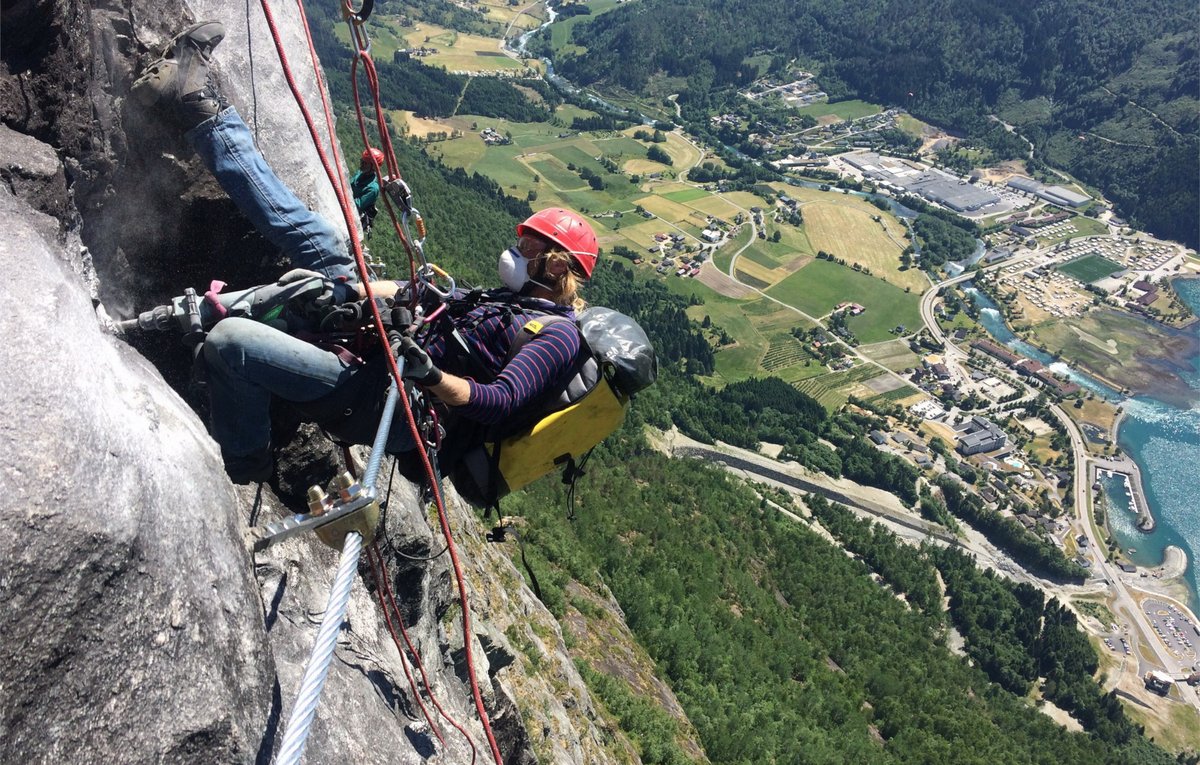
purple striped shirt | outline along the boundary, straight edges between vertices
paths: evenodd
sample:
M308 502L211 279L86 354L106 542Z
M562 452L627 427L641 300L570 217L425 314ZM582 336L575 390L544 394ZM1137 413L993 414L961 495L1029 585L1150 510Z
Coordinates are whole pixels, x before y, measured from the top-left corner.
M573 374L583 350L578 329L573 325L574 313L570 309L544 301L545 308L541 313L565 316L573 322L556 322L545 327L528 341L506 366L505 361L514 339L528 321L539 317L537 313L513 313L510 317L500 306L480 305L454 322L495 380L489 383L481 383L468 378L470 393L468 403L456 410L465 417L486 424L495 424L511 417L546 392L565 387ZM440 368L448 355L447 338L438 338L427 348L431 358ZM452 373L459 373L463 370L446 369Z

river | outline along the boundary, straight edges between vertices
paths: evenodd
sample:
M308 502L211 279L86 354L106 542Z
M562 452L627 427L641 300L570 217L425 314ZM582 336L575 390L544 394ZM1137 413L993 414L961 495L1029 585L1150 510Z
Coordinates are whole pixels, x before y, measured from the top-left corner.
M1192 608L1196 608L1200 589L1200 571L1195 556L1200 549L1200 355L1187 360L1191 370L1184 378L1195 394L1189 406L1178 406L1144 395L1126 398L1109 386L1065 365L1014 335L1004 321L995 303L987 296L968 286L966 291L980 309L980 322L993 337L1016 352L1044 363L1083 387L1112 401L1122 402L1124 413L1117 436L1118 444L1140 467L1147 502L1156 521L1156 530L1146 535L1135 527L1136 515L1129 507L1130 499L1121 480L1102 481L1108 501L1110 526L1122 550L1135 549L1128 557L1135 563L1147 567L1159 566L1167 545L1180 546L1188 555L1188 567L1184 578L1190 592ZM1200 315L1200 278L1174 281L1175 290L1194 312Z
M1117 437L1119 445L1140 467L1146 499L1156 522L1156 530L1148 535L1135 528L1135 514L1129 510L1129 498L1117 481L1104 482L1110 506L1110 526L1123 550L1136 549L1129 557L1140 566L1154 567L1161 563L1166 546L1175 545L1183 549L1189 558L1185 578L1195 610L1200 589L1200 572L1195 553L1200 550L1200 355L1188 360L1191 370L1186 381L1196 392L1189 408L1181 408L1146 395L1125 399L1119 391L1061 362L1017 337L1008 327L993 300L969 286L966 290L981 309L980 322L999 342L1024 355L1037 360L1095 394L1115 402L1123 402L1124 414ZM1176 280L1176 291L1195 313L1200 314L1200 279ZM852 191L857 197L886 199L892 213L909 220L917 214L889 197ZM552 22L557 14L547 3L548 19L542 26L521 35L514 49L523 52L530 36ZM548 80L560 88L579 91L554 72L552 62L545 59ZM975 251L967 261L947 267L961 269L978 261L985 251L981 240ZM631 116L635 114L588 94L594 102ZM820 184L788 179L793 185L820 188ZM648 116L637 114L646 125L653 122Z

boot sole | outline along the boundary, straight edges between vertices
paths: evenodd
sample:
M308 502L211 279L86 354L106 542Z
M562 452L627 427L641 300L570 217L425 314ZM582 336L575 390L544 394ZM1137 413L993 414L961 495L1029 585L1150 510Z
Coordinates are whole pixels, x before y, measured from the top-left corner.
M216 21L203 21L188 27L173 37L164 48L160 58L165 58L173 54L180 43L189 37L202 48L206 48L211 52L223 39L225 32L223 24ZM203 34L198 34L206 27L212 27Z

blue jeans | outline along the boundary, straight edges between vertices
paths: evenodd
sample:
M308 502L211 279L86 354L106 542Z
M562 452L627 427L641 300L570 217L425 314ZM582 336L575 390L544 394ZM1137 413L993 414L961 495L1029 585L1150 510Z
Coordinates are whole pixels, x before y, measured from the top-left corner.
M360 368L343 362L336 354L250 319L230 318L217 323L208 336L203 351L208 371L213 435L227 461L261 452L270 446L270 406L272 395L291 402L308 402L322 397L350 379ZM318 271L332 279L345 278L357 280L352 258L342 237L327 221L312 211L276 176L255 146L249 129L232 107L189 131L186 137L233 202L267 240L284 252L296 267ZM388 451L411 449L412 442L405 427L392 432Z
M354 261L344 240L328 222L308 208L274 173L253 142L251 131L233 107L187 131L187 138L206 166L241 212L268 241L287 255L295 267L318 271L332 279L343 277L353 280L357 278Z

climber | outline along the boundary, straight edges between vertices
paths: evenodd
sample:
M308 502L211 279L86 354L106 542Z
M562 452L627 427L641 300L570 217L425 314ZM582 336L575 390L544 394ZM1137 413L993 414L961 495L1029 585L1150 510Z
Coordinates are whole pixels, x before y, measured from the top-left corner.
M362 153L359 170L350 178L350 185L356 208L359 214L364 240L369 234L377 212L375 203L380 192L380 183L375 171L376 166L383 167L385 159L383 152L375 148L368 148Z
M512 320L512 306L524 314L572 317L585 305L577 293L581 282L591 277L599 251L592 227L575 212L554 208L535 213L518 226L516 243L500 255L499 270L504 287L453 321L466 346L439 337L423 349L407 338L403 348L405 378L421 386L441 403L451 422L495 424L537 405L566 385L588 353L573 321L548 322L508 360L508 351L526 324ZM202 22L184 30L134 84L133 95L144 105L162 107L185 132L187 139L242 213L268 241L288 255L297 270L283 276L288 280L307 270L328 278L336 303L358 300L366 293L355 281L352 259L343 240L326 220L308 209L274 173L254 145L250 130L221 94L209 70L212 52L224 35L220 22ZM301 414L350 408L371 409L371 404L355 397L383 395L365 379L372 368L258 322L231 317L216 324L202 350L208 373L213 435L220 446L227 473L235 483L264 482L274 474L269 413L273 397L293 404ZM393 426L386 450L394 454L415 449L408 427ZM394 282L372 282L375 297L391 298L404 287Z

